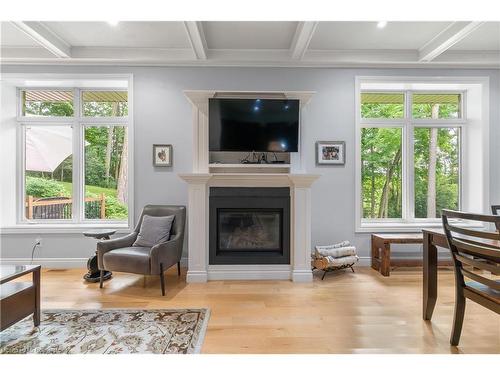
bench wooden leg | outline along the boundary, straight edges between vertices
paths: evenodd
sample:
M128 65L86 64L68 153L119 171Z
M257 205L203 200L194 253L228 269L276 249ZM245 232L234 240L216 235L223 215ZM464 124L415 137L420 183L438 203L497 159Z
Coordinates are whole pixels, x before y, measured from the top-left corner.
M387 277L390 276L390 243L384 243L384 245L382 249L381 259L380 268L380 272L382 275Z
M371 244L371 267L376 270L379 271L379 264L378 260L379 256L379 252L377 244L375 239L372 235Z

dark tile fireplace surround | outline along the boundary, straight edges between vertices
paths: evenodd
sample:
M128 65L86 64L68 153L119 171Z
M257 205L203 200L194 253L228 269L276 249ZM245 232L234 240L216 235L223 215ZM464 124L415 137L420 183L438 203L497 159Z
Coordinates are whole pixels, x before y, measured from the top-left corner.
M213 265L246 264L290 264L290 191L289 187L267 188L211 187L209 199L209 264Z

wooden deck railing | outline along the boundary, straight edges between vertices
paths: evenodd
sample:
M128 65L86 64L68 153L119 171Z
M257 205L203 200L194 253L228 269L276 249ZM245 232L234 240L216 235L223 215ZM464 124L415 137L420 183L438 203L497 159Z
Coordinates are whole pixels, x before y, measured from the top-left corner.
M67 219L71 218L72 212L72 198L61 197L45 198L36 199L32 196L28 196L26 200L26 218L30 220L35 219ZM106 206L105 203L105 194L101 193L99 197L95 198L89 197L85 197L85 217L89 219L94 218L104 219Z

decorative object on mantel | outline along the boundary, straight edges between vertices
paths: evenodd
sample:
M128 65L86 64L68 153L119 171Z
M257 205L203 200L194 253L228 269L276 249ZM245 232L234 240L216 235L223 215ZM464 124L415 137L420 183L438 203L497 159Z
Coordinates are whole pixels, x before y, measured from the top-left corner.
M153 167L172 167L173 148L171 144L153 144Z
M317 141L316 144L316 165L345 165L345 141Z
M354 272L353 265L359 261L359 258L356 253L356 248L351 245L349 241L343 241L336 244L324 246L316 246L313 254L312 255L312 268L324 271L322 278L323 280L327 272L348 268L351 268L352 272Z
M134 353L147 354L186 354L199 353L204 340L210 313L209 308L195 309L130 310L46 310L42 312L42 318L40 327L33 328L29 317L3 331L0 340L0 354L130 354Z

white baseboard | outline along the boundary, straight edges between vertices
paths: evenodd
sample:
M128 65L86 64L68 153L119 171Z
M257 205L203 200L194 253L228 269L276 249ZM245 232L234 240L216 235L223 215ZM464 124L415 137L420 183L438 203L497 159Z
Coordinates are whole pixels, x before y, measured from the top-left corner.
M311 270L297 270L292 272L292 278L293 282L307 283L313 281L313 277L312 272Z
M371 257L367 257L369 256L365 257L361 257L359 258L359 262L356 264L359 266L371 266Z
M186 277L187 284L188 283L206 283L208 279L207 274L207 272L203 271L190 271L188 270Z
M88 258L36 258L31 261L31 258L1 258L0 263L3 265L9 264L18 265L22 265L35 264L40 265L44 268L64 269L73 268L86 268Z
M286 280L291 279L291 270L289 265L266 266L255 266L251 267L245 266L246 270L235 268L237 266L212 266L208 272L203 272L199 273L195 272L188 272L188 282L205 282L208 280L229 280L246 279L250 280L261 279L267 279ZM35 258L32 263L40 265L45 268L63 269L68 268L86 268L88 258ZM31 263L31 258L0 258L0 264L26 265ZM370 266L371 261L370 257L361 257L357 265L362 266ZM181 259L181 265L186 268L189 260L186 256Z
M281 265L208 265L208 280L291 280L291 265Z

